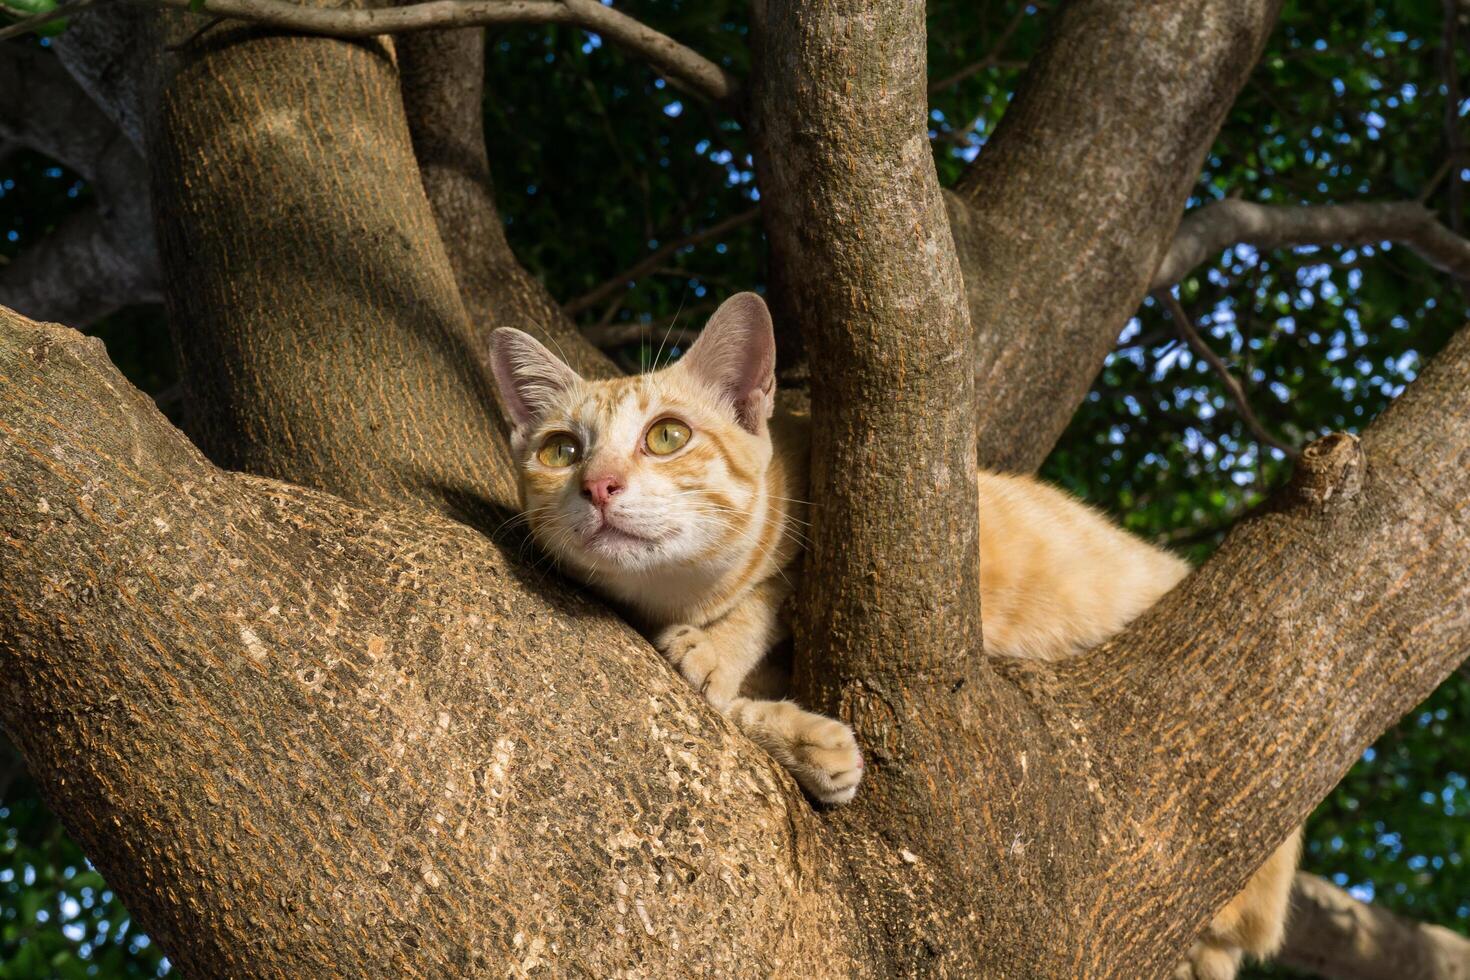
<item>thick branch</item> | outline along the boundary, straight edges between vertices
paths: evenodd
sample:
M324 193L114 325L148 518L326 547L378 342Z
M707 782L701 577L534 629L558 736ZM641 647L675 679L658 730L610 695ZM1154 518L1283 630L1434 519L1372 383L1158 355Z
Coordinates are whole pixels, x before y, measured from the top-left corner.
M787 308L803 335L813 365L813 497L824 504L815 514L806 621L806 696L835 703L844 684L873 675L917 676L948 671L979 643L978 583L969 405L971 375L957 355L970 347L959 272L927 143L923 4L915 0L899 0L872 6L768 4L755 26L760 80L753 96L767 233L784 281L802 285L787 296ZM889 569L881 584L871 574L878 567Z
M604 377L616 374L616 367L587 342L537 278L529 274L511 251L494 200L483 126L484 31L478 28L412 33L397 41L404 107L422 182L469 318L469 346L475 357L483 356L490 331L507 325L528 331L568 360L585 377Z
M1197 266L1236 243L1264 249L1311 245L1358 245L1391 241L1411 248L1432 267L1463 280L1470 280L1470 242L1444 227L1426 207L1415 201L1305 206L1268 206L1233 199L1214 202L1187 215L1153 277L1152 288L1158 290L1178 283Z
M970 340L960 274L927 139L923 0L886 0L880 3L769 2L755 7L751 106L773 280L784 285L781 310L801 330L811 362L813 526L796 623L798 646L795 685L800 701L840 713L855 725L870 761L863 791L841 819L865 906L963 908L989 861L981 801L995 785L996 768L983 741L957 735L955 726L984 695L981 644ZM936 974L984 977L1006 955L1028 956L1007 943L941 941L932 922L914 915L908 923L868 938L870 956L891 975L909 975L920 963ZM873 833L914 844L912 881L892 893L880 870L890 857L859 842ZM990 903L983 902L988 936L997 924Z
M281 0L143 0L150 5L188 11L208 17L223 18L300 33L349 38L363 38L423 30L528 23L562 23L597 33L637 54L682 87L719 103L733 104L738 94L738 82L729 72L681 44L616 9L593 0L434 0L395 7L346 8L305 6ZM24 34L56 18L59 13L82 15L92 7L89 3L25 19L0 31L0 40Z
M160 278L149 203L147 174L142 158L55 58L40 51L6 46L0 49L0 136L22 143L66 165L91 181L98 205L71 217L41 241L27 246L15 260L0 270L0 302L35 317L87 325L124 305L160 300Z
M1197 177L1201 161L1274 25L1280 0L1172 0L1151 4L1146 17L1132 0L1095 0L1061 5L1043 48L1031 63L998 129L947 203L963 267L971 320L978 333L976 371L980 413L979 452L982 465L1027 472L1039 466L1085 395L1121 330L1149 289L1150 275L1172 239L1186 198Z
M1237 525L1209 563L1112 641L1057 670L1058 677L1086 707L1080 747L1101 793L1121 805L1109 837L1109 862L1094 885L1110 895L1126 890L1173 895L1168 924L1115 907L1108 912L1109 930L1133 938L1140 950L1205 921L1348 770L1366 745L1434 689L1470 652L1470 523L1464 506L1470 482L1470 330L1462 330L1397 401L1357 439L1346 435L1329 436L1305 448L1291 485L1264 512ZM1162 972L1173 943L1165 941L1141 976ZM1023 685L1034 667L1009 671Z
M384 506L417 503L476 521L500 523L518 496L494 409L494 396L414 159L394 62L375 44L273 35L235 26L215 29L208 43L182 52L177 69L164 77L147 130L154 196L168 220L160 225L167 297L192 437L213 460L230 468L284 479ZM160 21L158 44L175 42L193 28L191 18Z
M1470 939L1441 926L1416 922L1360 901L1318 876L1298 873L1285 945L1278 957L1283 964L1332 980L1470 980Z
M547 576L529 576L488 540L465 527L422 512L362 510L322 493L212 468L107 361L100 341L0 312L0 723L24 754L48 801L143 924L187 976L437 977L526 972L677 975L692 961L719 975L850 972L856 926L834 881L837 869L818 819L780 768L718 717L626 627Z

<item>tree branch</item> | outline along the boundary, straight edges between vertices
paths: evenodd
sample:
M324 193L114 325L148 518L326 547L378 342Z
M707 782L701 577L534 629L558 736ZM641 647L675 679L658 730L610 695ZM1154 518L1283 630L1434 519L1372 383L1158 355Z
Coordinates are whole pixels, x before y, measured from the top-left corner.
M1356 245L1392 241L1410 248L1432 267L1462 280L1470 280L1470 242L1444 227L1426 207L1415 201L1303 206L1271 206L1231 199L1214 202L1187 215L1153 277L1151 288L1157 290L1179 283L1194 268L1231 245L1244 244L1260 250L1309 245Z
M1238 413L1258 442L1277 449L1292 459L1298 458L1301 452L1294 446L1272 435L1262 424L1251 407L1243 387L1224 362L1203 339L1177 297L1169 289L1162 289L1153 294L1168 313L1179 335L1196 355L1205 362L1221 381Z
M610 298L626 287L630 281L636 280L658 268L666 259L689 247L704 242L750 223L760 216L760 207L754 207L678 239L663 244L626 270L606 280L586 293L565 303L562 310L569 316L573 316Z
M616 9L593 0L433 0L396 7L343 9L305 6L281 0L171 0L141 0L149 5L189 11L209 17L222 17L300 33L359 38L432 29L530 23L559 23L573 25L599 34L643 58L679 86L721 104L735 105L739 83L731 73L681 44ZM32 16L0 31L0 40L27 33L61 16L76 16L90 9L92 0L85 0L48 13Z
M1036 14L1040 10L1046 8L1047 4L1043 3L1032 4L1023 3L1008 22L984 57L929 85L928 91L931 95L949 88L999 63L1005 47L1028 15Z
M673 328L658 324L629 322L591 326L582 329L583 336L600 349L607 350L654 337L662 339L673 345L687 347L699 334L699 328Z
M43 239L24 248L16 259L0 270L0 302L38 318L88 325L122 306L161 299L158 261L153 232L147 173L142 158L55 58L42 52L5 46L0 47L0 135L35 149L78 172L92 183L98 205L71 217Z
M1470 330L1461 330L1416 380L1358 439L1338 433L1305 447L1290 486L1234 529L1210 561L1109 642L1052 669L1032 664L1006 665L1003 675L1039 695L1048 676L1070 690L1068 702L1087 706L1078 744L1100 795L1120 804L1108 836L1106 866L1097 870L1104 893L1174 891L1186 877L1203 878L1201 890L1170 904L1175 941L1203 924L1357 760L1364 747L1435 688L1470 654L1470 570L1459 557L1470 545L1470 522L1463 507L1470 479L1463 462L1470 450ZM1159 937L1159 924L1110 907L1109 932ZM1157 975L1168 965L1168 941L1154 961L1127 969L1078 969L1079 973Z
M821 822L780 767L723 721L627 627L550 576L535 576L478 532L418 509L363 510L323 493L214 468L108 362L100 341L0 312L0 566L0 722L24 755L48 802L177 968L188 976L443 976L548 968L554 973L678 975L693 961L725 974L790 966L810 975L851 963L857 939Z
M1334 980L1470 980L1470 939L1444 927L1412 921L1358 900L1317 875L1298 872L1285 944L1278 958L1284 965Z
M511 250L495 203L484 132L484 31L476 28L411 33L398 41L400 89L420 177L469 318L471 354L479 359L486 354L489 334L497 327L512 326L529 332L560 354L585 377L608 377L618 371L595 347L585 342L575 324L563 313L540 280L528 273Z
M1130 0L1096 0L1060 6L1041 50L1032 60L996 132L947 201L963 269L971 319L978 333L976 360L980 463L993 469L1031 471L1040 464L1086 394L1124 325L1149 290L1150 275L1171 240L1204 156L1275 23L1280 0L1169 0L1151 5L1146 18Z

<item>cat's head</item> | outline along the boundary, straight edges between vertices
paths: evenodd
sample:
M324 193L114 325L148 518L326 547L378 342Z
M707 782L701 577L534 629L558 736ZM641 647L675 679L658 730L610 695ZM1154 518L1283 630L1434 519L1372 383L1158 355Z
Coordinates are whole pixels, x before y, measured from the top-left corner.
M767 423L773 409L775 349L771 318L761 297L743 292L723 302L686 354L671 366L652 373L609 380L585 380L531 336L513 329L497 329L491 339L491 364L512 429L511 448L519 471L523 509L540 545L571 570L595 583L641 573L666 573L735 559L755 533L753 511L773 453Z

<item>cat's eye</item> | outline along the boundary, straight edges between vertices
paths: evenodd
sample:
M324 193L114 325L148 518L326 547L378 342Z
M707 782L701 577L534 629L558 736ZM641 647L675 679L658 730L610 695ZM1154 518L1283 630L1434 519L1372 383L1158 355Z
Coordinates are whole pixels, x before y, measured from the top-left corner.
M581 448L577 440L570 433L558 432L547 437L537 453L537 459L545 466L556 468L564 468L573 465L580 456Z
M688 442L691 433L687 426L675 419L664 419L655 423L648 431L645 441L648 450L655 455L664 456L674 453Z

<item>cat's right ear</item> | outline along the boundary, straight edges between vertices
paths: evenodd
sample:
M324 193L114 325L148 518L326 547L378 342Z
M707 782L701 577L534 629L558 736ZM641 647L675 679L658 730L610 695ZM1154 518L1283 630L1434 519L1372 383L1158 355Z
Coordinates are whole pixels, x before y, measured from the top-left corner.
M750 433L758 433L773 411L775 388L775 342L771 317L763 299L754 292L743 292L730 297L717 309L693 344L677 364L717 389L734 410L740 424Z
M579 376L555 355L530 335L512 328L501 328L493 331L490 340L490 362L499 392L513 426L518 429L530 426L560 394L579 380Z

